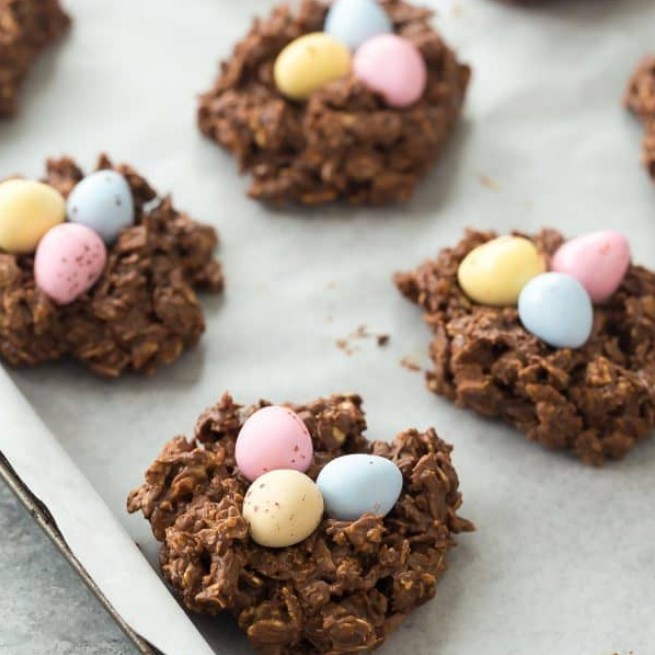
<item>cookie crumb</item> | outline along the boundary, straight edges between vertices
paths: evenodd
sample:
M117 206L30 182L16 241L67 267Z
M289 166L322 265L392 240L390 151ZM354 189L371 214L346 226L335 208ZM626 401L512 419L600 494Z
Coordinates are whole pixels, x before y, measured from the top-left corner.
M383 333L374 333L368 328L366 324L360 324L353 332L347 336L336 340L336 344L338 348L344 351L347 355L351 355L360 349L351 342L358 341L369 339L374 339L379 347L384 347L390 342L390 335Z
M499 191L500 187L499 183L494 180L490 177L483 174L478 175L478 180L480 184L489 190L494 191Z
M404 356L400 361L400 365L412 372L417 372L421 371L421 366L410 356Z

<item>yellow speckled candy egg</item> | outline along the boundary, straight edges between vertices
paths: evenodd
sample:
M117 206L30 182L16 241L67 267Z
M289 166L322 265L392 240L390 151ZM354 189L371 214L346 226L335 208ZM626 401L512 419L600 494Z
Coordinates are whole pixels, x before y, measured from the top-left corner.
M467 296L477 303L496 306L512 306L517 304L521 290L532 278L545 272L546 266L545 258L540 254L532 242L525 238L513 236L503 236L492 240L472 250L461 263L458 270L458 279L460 286Z
M0 182L0 250L14 254L21 254L34 252L40 240L49 229L65 220L66 212L66 202L61 193L51 186L40 182L29 180L16 179Z
M281 93L293 99L300 100L306 99L314 92L329 82L339 79L348 75L351 69L351 54L348 48L328 34L316 32L305 35L296 39L287 45L279 54L274 64L274 79L278 89Z
M293 545L307 538L318 526L322 518L324 507L323 498L316 484L306 475L296 470L286 469L278 469L261 475L250 486L244 500L243 515L249 525L251 538L258 544L268 547L279 548Z

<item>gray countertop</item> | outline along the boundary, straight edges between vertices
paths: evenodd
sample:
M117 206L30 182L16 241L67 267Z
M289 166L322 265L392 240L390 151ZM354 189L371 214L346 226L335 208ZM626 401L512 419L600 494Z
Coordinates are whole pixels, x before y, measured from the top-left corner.
M0 480L0 655L133 655L137 652L95 598L4 484Z

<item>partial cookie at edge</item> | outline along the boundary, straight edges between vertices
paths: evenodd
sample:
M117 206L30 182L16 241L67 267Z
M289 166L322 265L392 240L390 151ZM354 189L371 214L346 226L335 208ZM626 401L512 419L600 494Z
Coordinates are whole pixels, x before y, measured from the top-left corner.
M643 141L643 149L642 160L651 178L655 181L655 56L648 56L641 61L629 82L624 102L626 106L638 116L643 122L645 133Z
M58 0L8 0L0 5L0 118L14 115L17 109L17 98L23 80L42 50L61 37L70 24L70 19L60 6Z
M145 179L129 166L115 166L104 155L98 160L97 169L115 169L126 178L133 196L136 212L136 224L122 231L116 244L110 247L106 269L95 286L70 305L57 306L36 287L33 272L34 255L0 254L0 357L13 366L31 366L68 356L80 361L100 376L115 377L129 370L148 373L179 358L184 351L196 344L205 327L202 309L194 289L220 292L223 286L222 269L213 254L219 240L214 229L196 222L174 208L170 197L159 197ZM45 181L67 197L84 175L71 159L48 160Z

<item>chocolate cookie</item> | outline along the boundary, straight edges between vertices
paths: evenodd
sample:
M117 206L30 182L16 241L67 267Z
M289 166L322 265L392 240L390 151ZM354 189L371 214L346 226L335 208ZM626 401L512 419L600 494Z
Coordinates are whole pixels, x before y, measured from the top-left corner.
M430 25L431 11L396 0L381 0L381 4L391 19L395 32L417 46L427 65L427 85L421 100L406 108L390 108L381 97L351 75L328 84L300 103L278 93L273 76L274 63L279 53L294 39L323 29L328 6L316 0L304 0L296 15L285 4L275 10L269 19L256 21L250 33L236 47L231 58L223 64L213 87L201 97L198 118L200 131L235 155L242 172L249 173L253 179L249 192L252 198L276 204L293 203L317 205L341 199L354 204L382 205L410 198L418 181L436 161L459 116L470 75L470 68L459 63L454 54Z
M34 254L12 254L0 252L0 356L12 366L29 366L70 355L101 376L116 377L128 370L150 373L163 364L173 363L188 348L195 345L204 329L203 313L195 293L196 287L219 293L224 285L220 264L212 257L218 240L213 228L199 224L173 207L170 197L160 197L140 175L127 165L114 166L103 154L96 165L98 170L115 170L127 180L126 193L132 196L134 207L134 224L121 230L117 240L107 247L107 260L98 280L90 289L68 304L57 304L36 285ZM48 160L45 183L66 197L84 177L83 172L68 158Z
M225 611L233 614L259 653L266 655L356 654L377 648L414 608L435 596L437 579L445 572L447 552L454 546L453 534L473 530L472 524L456 515L461 503L457 476L450 459L451 448L431 428L424 432L408 428L391 442L369 441L362 435L367 426L358 395L336 395L304 405L290 405L307 427L313 443L314 459L306 474L314 481L327 463L346 453L371 453L393 461L402 472L403 486L399 500L385 519L368 513L353 522L323 518L315 531L301 543L285 548L266 548L252 541L242 510L249 483L235 467L235 442L246 419L268 402L245 408L235 404L230 396L226 395L200 417L191 441L179 436L168 443L146 474L146 482L128 496L128 511L141 511L150 522L156 538L163 542L160 560L164 576L189 610L213 615Z
M655 273L638 266L630 265L621 285L604 303L593 307L593 331L585 345L576 349L551 347L522 327L517 308L483 306L473 302L464 294L458 282L458 267L470 251L494 238L494 232L469 232L455 248L443 250L435 260L427 262L414 271L395 275L395 282L401 292L423 309L425 320L435 332L430 351L435 368L426 374L428 389L488 417L499 417L525 433L527 437L548 447L571 450L585 463L597 465L608 459L620 459L655 427ZM552 230L545 230L530 239L541 253L550 258L563 242L563 236Z
M58 0L1 0L0 5L0 117L15 114L18 90L31 65L42 49L61 37L71 21L59 5Z
M641 119L644 125L645 135L643 142L643 162L651 178L655 181L655 56L648 56L641 61L636 71L630 79L625 98L625 105Z

